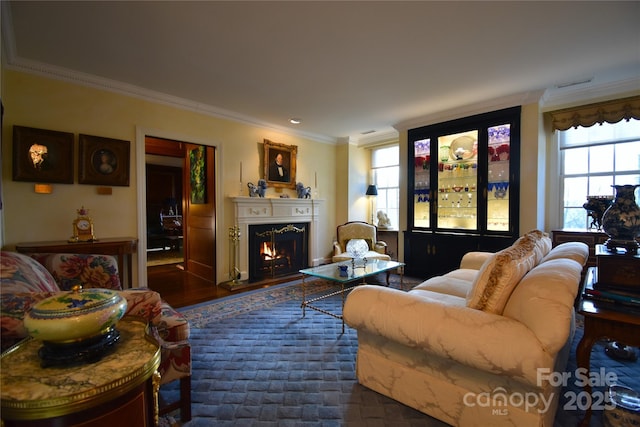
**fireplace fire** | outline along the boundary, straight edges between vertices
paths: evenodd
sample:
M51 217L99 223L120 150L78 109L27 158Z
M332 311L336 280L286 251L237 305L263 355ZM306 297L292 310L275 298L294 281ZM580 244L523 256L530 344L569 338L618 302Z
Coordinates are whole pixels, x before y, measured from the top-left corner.
M265 270L273 269L277 270L283 268L289 268L291 263L291 257L288 251L281 247L277 249L269 242L263 242L260 253L262 260L262 269L267 269Z
M250 282L291 274L308 266L308 223L303 223L285 225L279 224L250 225L249 230L249 262L250 266L249 277Z

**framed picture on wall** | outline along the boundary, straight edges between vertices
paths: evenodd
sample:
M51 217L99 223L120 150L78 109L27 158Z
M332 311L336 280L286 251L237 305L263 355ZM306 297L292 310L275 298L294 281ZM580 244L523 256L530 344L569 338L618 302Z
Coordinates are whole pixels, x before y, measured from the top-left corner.
M190 198L192 204L207 204L207 173L206 150L204 146L200 146L189 151L190 179Z
M74 177L73 162L73 156L74 134L72 133L18 126L13 126L13 180L46 183L56 183L73 184Z
M263 164L264 176L268 186L276 188L290 188L295 189L296 179L296 168L297 146L293 145L286 145L277 143L264 139L264 151Z
M79 174L78 179L80 184L88 184L110 186L129 186L130 154L130 143L129 141L79 134Z

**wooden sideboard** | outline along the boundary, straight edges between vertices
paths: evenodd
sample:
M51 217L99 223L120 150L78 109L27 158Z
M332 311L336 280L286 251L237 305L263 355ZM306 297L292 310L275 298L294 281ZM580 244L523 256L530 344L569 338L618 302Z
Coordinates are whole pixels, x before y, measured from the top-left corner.
M3 354L0 360L0 402L2 425L6 427L53 427L58 426L81 427L110 427L121 425L148 427L156 426L158 421L157 395L159 386L159 375L157 371L160 361L160 345L148 335L146 323L136 319L124 318L116 325L121 337L113 350L97 362L72 366L42 367L38 353L42 343L33 339L27 339Z
M132 288L132 254L136 252L137 244L137 239L130 237L119 237L117 238L106 238L88 242L48 241L40 242L22 243L16 244L16 250L21 253L69 253L92 254L112 255L117 256L120 279L123 289ZM125 270L127 281L124 280Z

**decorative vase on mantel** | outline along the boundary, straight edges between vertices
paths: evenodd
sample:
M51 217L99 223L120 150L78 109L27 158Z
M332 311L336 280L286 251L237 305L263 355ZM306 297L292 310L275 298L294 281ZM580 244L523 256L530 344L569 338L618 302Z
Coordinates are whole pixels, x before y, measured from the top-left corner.
M635 191L640 185L613 185L615 192L615 199L611 205L605 212L602 219L602 225L603 231L610 237L605 243L606 248L610 251L614 252L619 249L626 249L627 254L636 254L640 245L636 239L640 234L640 209L635 200Z

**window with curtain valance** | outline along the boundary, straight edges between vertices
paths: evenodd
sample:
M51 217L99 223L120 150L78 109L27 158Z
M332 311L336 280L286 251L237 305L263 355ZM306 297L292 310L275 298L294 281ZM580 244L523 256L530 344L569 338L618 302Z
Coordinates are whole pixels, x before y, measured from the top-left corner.
M558 201L559 214L563 228L583 229L593 227L594 223L590 222L587 212L583 206L589 196L610 197L614 196L613 185L640 184L640 96L593 104L562 110L550 113L555 133L554 138L558 153L560 175Z
M589 127L597 123L601 124L605 122L612 124L624 120L636 119L640 121L640 96L636 96L627 98L597 103L550 112L552 122L553 130L566 130L572 128L577 128L578 126Z

